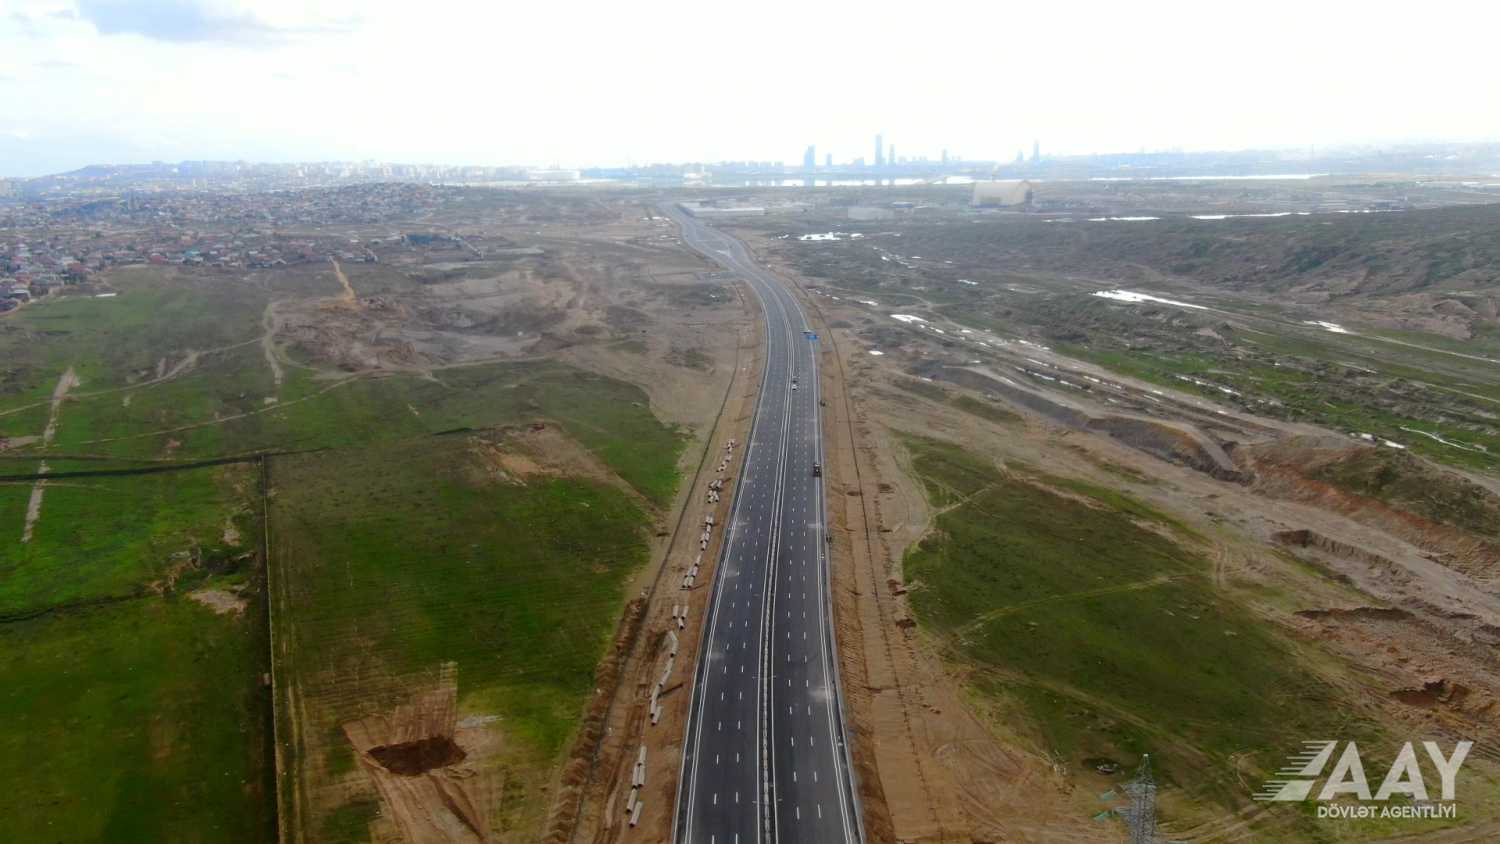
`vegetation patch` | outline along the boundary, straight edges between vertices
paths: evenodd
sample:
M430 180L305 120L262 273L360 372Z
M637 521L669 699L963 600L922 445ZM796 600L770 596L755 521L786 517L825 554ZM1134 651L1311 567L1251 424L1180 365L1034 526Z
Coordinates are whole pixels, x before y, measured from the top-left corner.
M1388 449L1356 448L1337 452L1331 459L1314 460L1307 470L1308 477L1327 482L1356 494L1371 497L1436 522L1455 526L1489 537L1500 536L1500 497L1484 488L1447 472L1436 470L1409 455Z
M47 770L36 785L13 789L0 817L27 816L6 840L264 841L274 836L274 762L269 752L270 694L260 682L271 671L259 554L258 464L252 460L185 469L184 465L269 452L274 482L272 556L289 591L279 592L277 669L304 697L282 699L279 728L292 744L287 757L314 787L339 783L302 827L308 841L363 840L384 818L380 797L367 787L369 761L392 772L454 764L499 776L491 816L498 829L540 831L557 762L571 741L629 579L647 559L646 525L674 498L683 432L656 419L644 390L550 360L463 365L426 372L327 372L277 354L261 340L270 301L337 293L324 269L250 282L165 268L111 272L119 296L50 301L9 316L0 337L9 365L0 382L0 436L11 438L0 470L0 526L14 534L0 549L0 625L10 689L0 747L11 761L0 782L21 783L39 759ZM447 665L455 668L461 709L504 738L501 750L474 748L474 728L459 728L451 748L418 733L360 757L343 731L352 719L404 705ZM585 480L562 473L517 477L470 454L468 431L545 426L598 458ZM44 460L49 475L29 542L19 542ZM354 268L361 296L383 290L377 271ZM54 407L53 392L69 368L80 382ZM152 729L169 739L143 750L137 735ZM44 445L38 436L55 417L55 439Z
M258 681L267 668L262 605L248 613L220 615L182 596L148 597L0 624L0 783L0 810L7 842L46 844L62 841L263 842L275 838L268 693Z
M261 310L269 299L265 289L212 276L202 277L159 268L135 267L113 272L110 279L121 295L112 298L72 297L47 302L45 307L27 308L7 319L7 330L0 332L0 349L10 369L0 394L9 406L22 400L47 401L59 374L73 365L83 383L93 389L124 387L152 379L190 351L207 352L251 341L258 335Z
M955 407L967 413L997 424L1010 424L1020 422L1022 418L1017 414L995 403L978 399L971 396L961 394L953 397L950 403Z
M1355 719L1340 693L1311 670L1297 647L1253 616L1236 598L1215 589L1205 560L1159 533L1136 524L1136 518L1175 521L1126 497L1081 482L1013 474L951 445L913 437L907 440L914 470L940 512L929 535L909 551L904 563L915 615L964 669L988 708L1030 723L1043 753L1065 761L1078 777L1094 775L1084 760L1106 758L1130 762L1149 752L1161 779L1189 805L1204 803L1234 809L1246 807L1250 794L1238 777L1254 779L1277 769L1286 753L1309 735L1376 736L1374 725ZM1091 500L1057 494L1059 488Z
M993 402L983 400L961 393L953 393L933 381L910 377L899 376L892 379L893 384L903 390L935 402L951 406L969 414L997 424L1009 424L1022 421L1020 416Z
M681 432L658 421L643 390L627 383L556 363L488 364L450 370L440 379L403 374L335 380L316 379L304 370L291 370L278 403L264 402L271 390L257 351L241 350L180 379L137 391L129 406L116 393L70 400L62 412L56 449L113 456L191 459L266 451L295 451L359 446L466 428L480 428L550 419L557 422L645 496L662 507L671 501L677 484L676 458L685 440Z
M253 485L253 468L245 464L150 474L61 479L47 482L30 542L19 542L34 484L0 485L0 523L15 532L0 548L0 618L32 614L55 606L80 604L152 592L185 591L212 574L239 574L239 583L254 565L249 499L234 489ZM65 464L58 471L80 468L82 464ZM226 513L247 513L237 519L226 519Z
M388 715L423 693L449 664L456 675L458 717L493 721L496 748L484 751L432 741L382 749L375 760L395 773L456 759L501 783L491 815L500 828L539 831L548 802L544 792L572 737L594 682L594 672L619 617L626 581L647 561L647 514L637 499L605 483L539 474L521 481L477 466L466 435L454 435L375 445L362 449L278 458L273 462L273 535L277 638L286 645L282 669L300 723L287 725L300 740L290 753L289 766L307 799L306 834L346 825L338 808L351 789L362 794L369 782L350 760L340 726L375 715Z

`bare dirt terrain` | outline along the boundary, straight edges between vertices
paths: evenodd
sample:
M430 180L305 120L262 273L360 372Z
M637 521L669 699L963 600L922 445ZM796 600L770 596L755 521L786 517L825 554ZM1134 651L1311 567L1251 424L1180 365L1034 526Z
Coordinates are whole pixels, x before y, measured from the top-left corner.
M674 389L668 383L648 387L654 399L714 415L710 435L685 453L684 486L678 497L676 520L663 526L652 564L639 578L639 597L632 605L612 655L600 676L615 680L612 688L603 684L588 720L596 724L600 739L594 747L579 745L566 778L574 790L565 790L555 812L549 841L670 840L682 744L699 641L724 531L716 526L705 549L697 539L709 515L717 526L725 525L754 407L763 363L759 314L741 288L734 287L734 302L740 314L732 331L727 325L701 335L705 344L717 342L720 355L732 340L732 379L721 387ZM645 784L640 790L642 808L632 829L626 807L636 764L645 748ZM650 713L650 689L665 675L668 679L659 697L661 710L654 723ZM595 363L609 373L621 364L617 357ZM709 483L721 481L715 501L706 500ZM695 586L686 589L681 582L696 566Z
M796 286L821 341L835 617L858 783L871 841L1120 841L1124 785L1143 751L1159 759L1162 837L1194 841L1487 840L1500 820L1500 479L1494 467L1499 396L1487 209L1458 209L1361 228L1337 216L1315 229L1237 235L1236 222L1192 211L1331 214L1367 193L1354 184L1195 192L1181 185L1059 187L1039 216L971 211L953 189L836 193L833 207L769 197L773 216L734 226L762 261ZM190 336L140 354L119 382L68 355L9 415L31 426L6 442L9 460L101 459L94 451L162 464L274 448L262 503L293 536L266 534L268 557L303 580L270 584L272 616L301 596L309 618L332 596L345 614L271 646L285 841L669 841L694 657L742 449L761 371L759 316L738 283L682 247L671 224L642 196L585 190L486 199L400 221L316 228L341 243L336 258L242 271L114 270L122 306L182 287L226 296L221 313L250 319L230 336ZM1320 827L1249 798L1292 745L1265 718L1216 746L1204 736L1244 716L1324 708L1359 738L1473 739L1457 827ZM1025 513L1027 499L1170 547L1190 568L1107 579L1116 558L1058 584L1017 564L1027 555L1083 543L1087 525L1036 520L1020 536L964 533L955 516L978 510L982 529ZM476 561L487 580L543 572L572 584L622 573L607 589L547 592L551 609L589 604L595 624L569 642L568 612L532 625L538 662L592 648L569 689L510 681L469 685L510 645L537 582L475 599ZM1161 716L1127 686L1155 666L1121 659L1120 652L1182 653L1162 644L1215 642L1218 663L1177 667L1213 682L1253 674L1269 660L1310 683L1277 685L1240 710L1219 711L1231 682ZM148 584L221 624L262 617L255 583L183 579L257 532L236 502ZM1177 217L1147 238L1095 227L1076 239L1050 231L1154 206ZM15 514L28 549L47 539L41 491L55 516L72 485L49 476ZM943 627L933 598L983 564L984 605ZM829 240L847 206L909 196L912 207ZM973 458L974 490L933 479L937 447ZM1082 639L1063 623L1078 605L1112 614L1109 635ZM535 494L503 520L476 508L456 525L442 520L481 491L494 509ZM566 526L546 560L530 560L522 547L555 522ZM643 750L642 808L632 830L626 800ZM1467 231L1462 262L1442 261L1443 231ZM464 634L396 665L433 629ZM1073 677L1048 676L1043 660L1081 665ZM933 577L913 573L940 557L961 562ZM977 647L1030 643L987 662ZM584 543L565 531L607 525ZM664 459L642 464L645 436ZM1157 291L1132 300L1124 284ZM1366 246L1382 260L1358 267Z
M1420 501L1380 498L1328 473L1371 456L1417 462L1405 454L1351 442L1347 434L1271 418L1110 372L1034 343L1021 343L936 317L893 324L886 309L809 285L804 298L825 328L831 483L846 493L829 504L843 539L834 545L840 641L871 838L886 840L1118 841L1120 826L1096 818L1119 779L1077 769L1050 752L1032 729L977 697L944 643L920 632L911 609L901 558L926 532L935 514L907 464L901 438L913 433L949 440L1002 461L1123 490L1181 519L1199 535L1220 590L1244 597L1264 623L1321 652L1328 680L1352 696L1366 717L1400 732L1415 729L1477 739L1476 765L1490 766L1500 725L1494 718L1500 675L1489 649L1500 613L1492 580L1494 545L1482 515L1459 526L1450 511L1421 513ZM1195 841L1259 840L1284 824L1246 801L1236 813L1189 804L1168 789L1160 799L1170 836ZM1453 495L1493 513L1490 478L1423 464L1431 482L1461 490ZM747 229L738 232L787 277L800 278L778 244Z
M889 436L898 419L916 429L961 424L972 438L984 437L984 427L964 418L936 420L901 412L857 386L870 374L857 348L831 331L820 301L808 301L831 341L824 355L825 391L834 401L827 425L830 486L844 490L842 498L829 497L835 530L843 529L847 542L836 541L834 558L840 650L856 735L856 756L871 839L909 841L980 840L1116 841L1116 836L1052 809L1061 782L1047 758L998 743L932 645L917 634L901 571L901 553L927 530L931 514L923 492L900 465L900 452Z
M651 749L651 787L671 788L671 746L680 741L683 693L674 688L661 698L668 712L659 724L644 731L639 680L658 671L667 628L683 636L675 678L690 677L691 633L672 622L672 603L692 604L706 589L680 591L672 575L701 554L696 538L704 510L704 483L715 474L723 440L741 435L759 369L754 318L738 291L681 248L666 221L632 200L582 200L568 212L542 222L526 204L486 223L467 217L433 222L430 235L360 237L382 260L307 269L302 283L323 295L279 299L266 311L262 351L274 373L300 371L329 386L400 374L441 383L467 367L508 362L558 362L640 386L653 415L683 435L677 496L665 507L646 499L574 439L549 426L472 433L468 447L475 483L538 484L557 477L615 488L651 515L649 561L628 585L613 646L595 673L596 687L565 754L549 772L519 769L501 721L457 717L451 687L464 681L450 668L436 684L409 688L408 701L388 712L344 723L342 736L299 731L303 759L324 759L346 740L356 749L357 768L343 771L311 766L310 782L290 792L292 814L309 819L331 819L354 799L378 795L379 817L368 827L378 840L529 841L618 832L618 771L645 737ZM651 798L641 825L668 828L671 798ZM294 718L305 702L297 689L285 690Z

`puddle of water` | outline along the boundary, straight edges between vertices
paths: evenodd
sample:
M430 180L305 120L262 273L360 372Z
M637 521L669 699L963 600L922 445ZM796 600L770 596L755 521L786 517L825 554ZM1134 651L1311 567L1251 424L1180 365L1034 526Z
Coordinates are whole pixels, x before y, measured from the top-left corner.
M1247 213L1235 214L1216 214L1190 215L1193 220L1222 220L1232 218L1273 218L1289 216L1310 216L1311 212L1304 211L1292 212Z
M1305 320L1302 324L1316 326L1332 333L1341 334L1352 334L1352 332L1340 325L1332 322L1312 320Z
M859 233L833 232L828 232L824 233L808 234L797 237L799 241L811 242L826 241L839 241L847 239L856 239L864 237Z
M1325 173L1318 174L1274 174L1252 175L1208 175L1186 176L1130 176L1108 177L1092 177L1089 181L1102 181L1106 182L1123 181L1194 181L1198 180L1215 181L1262 180L1306 180L1329 175Z
M1204 306L1168 299L1149 294L1119 289L1103 291L1095 291L1092 295L1099 297L1127 303L1133 303L1152 302L1190 309L1208 309Z

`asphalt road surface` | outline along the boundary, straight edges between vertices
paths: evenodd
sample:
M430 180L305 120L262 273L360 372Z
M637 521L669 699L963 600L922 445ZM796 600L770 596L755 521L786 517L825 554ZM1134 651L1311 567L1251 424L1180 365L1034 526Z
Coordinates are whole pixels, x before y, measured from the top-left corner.
M694 679L674 824L674 839L681 844L749 844L762 841L809 842L860 842L863 836L847 751L831 615L822 479L813 475L813 463L823 463L815 341L798 303L783 283L755 263L743 244L674 207L665 210L680 225L685 242L746 281L762 305L768 331L764 376L740 477L733 480L734 498Z

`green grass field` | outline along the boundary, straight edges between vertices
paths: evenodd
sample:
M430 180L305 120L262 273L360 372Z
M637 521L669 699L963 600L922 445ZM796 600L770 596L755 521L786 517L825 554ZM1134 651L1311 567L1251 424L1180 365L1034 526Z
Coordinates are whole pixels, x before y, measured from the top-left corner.
M191 550L222 556L253 550L252 520L234 506L238 490L249 490L255 481L249 466L234 465L137 476L94 477L50 481L45 490L41 512L30 543L19 543L32 484L0 485L0 523L15 534L7 538L0 556L0 618L22 615L53 607L136 595L179 570L190 580L203 574L186 565ZM228 523L242 536L239 547L226 545L222 540ZM63 462L53 465L53 472L84 468L83 464ZM248 507L248 500L240 496L240 506Z
M275 460L273 542L278 589L277 634L288 654L280 670L299 690L308 742L295 750L293 767L310 802L305 828L312 840L363 840L363 824L341 824L336 818L354 811L341 801L352 767L339 725L407 702L447 662L456 663L461 716L496 717L505 750L488 764L504 767L508 786L495 811L503 825L536 831L549 802L543 790L575 730L594 681L594 672L619 617L625 581L647 560L646 513L628 495L613 487L567 478L534 478L522 485L481 477L465 436L448 436ZM350 828L330 839L329 825Z
M268 665L262 600L254 560L232 559L253 548L252 523L242 513L254 480L248 466L226 466L155 475L50 481L31 542L19 542L31 484L0 486L0 524L16 532L0 546L0 766L0 809L7 841L263 841L272 834L273 808L269 770L269 695L259 682ZM198 587L243 589L249 601L243 612L218 615L186 596ZM240 546L224 543L226 523L242 533ZM57 461L56 472L80 467L80 461Z
M218 278L197 278L171 269L138 267L111 274L112 282L122 293L114 298L71 297L28 308L8 318L8 330L0 335L0 350L11 369L3 386L6 406L22 403L14 399L48 400L58 375L69 366L75 367L82 381L96 389L123 387L154 376L162 356L194 350L205 352L251 341L260 333L261 311L270 298L265 288Z
M10 316L0 342L9 365L0 385L0 436L38 435L48 423L50 396L62 373L72 367L81 381L59 408L56 440L7 450L0 475L34 474L44 458L52 474L31 543L19 543L33 484L25 479L0 483L0 639L6 687L0 694L0 811L7 841L263 841L274 837L275 789L269 748L270 692L260 684L270 660L261 564L253 555L261 531L257 467L247 462L142 475L124 471L273 451L275 537L291 603L278 608L278 634L310 644L277 668L307 682L309 726L332 756L312 760L319 770L359 775L349 748L325 741L350 713L394 702L444 663L456 663L464 711L502 718L504 782L492 815L508 828L538 829L554 767L576 730L597 666L623 605L625 583L646 562L648 526L673 499L685 433L659 422L639 387L555 363L489 364L418 375L330 376L290 363L278 391L259 340L263 308L273 297L334 294L332 275L307 272L264 285L142 267L112 276L121 296L48 301ZM536 422L559 428L593 454L623 485L552 476L521 486L477 480L461 432ZM381 809L372 792L334 804L309 830L310 840L360 840ZM243 613L218 615L186 596L203 587L236 590L249 601ZM176 377L156 379L195 352L198 357ZM377 669L341 688L350 667Z
M131 392L128 406L120 394L82 395L63 404L54 452L141 458L204 459L269 450L283 451L350 447L472 427L479 428L547 418L559 424L656 504L667 505L676 489L675 455L684 442L681 433L659 423L650 411L648 398L639 387L555 363L489 364L443 371L440 381L407 374L333 381L316 380L303 370L291 370L278 404L266 404L271 384L257 349L242 348L219 356L181 378Z
M904 564L917 618L964 670L983 708L1031 733L1038 750L1064 761L1074 777L1091 777L1096 760L1114 760L1128 772L1143 753L1151 753L1159 782L1165 782L1164 813L1213 806L1231 810L1246 807L1249 794L1235 772L1254 778L1278 768L1284 755L1308 735L1379 736L1376 727L1345 714L1352 711L1303 650L1258 620L1233 596L1213 587L1206 561L1180 544L1136 522L1156 522L1185 540L1180 524L1116 492L1100 498L1089 485L1007 471L953 446L914 437L906 445L934 506L943 508L928 536L908 552ZM1048 485L1086 496L1094 503L1055 494Z
M256 603L242 615L219 615L182 596L144 598L0 625L0 784L0 815L7 842L106 841L131 842L262 842L274 839L267 694L258 681L267 663L264 638L256 632L264 607Z

